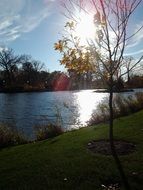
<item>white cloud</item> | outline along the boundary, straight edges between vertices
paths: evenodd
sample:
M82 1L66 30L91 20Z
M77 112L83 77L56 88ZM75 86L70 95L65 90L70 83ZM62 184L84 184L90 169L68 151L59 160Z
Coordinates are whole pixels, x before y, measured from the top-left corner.
M8 48L4 46L0 46L0 52L3 50L8 50Z
M123 54L126 56L138 55L142 53L143 53L143 49L136 51Z
M0 17L3 16L3 17L9 15L9 16L19 13L23 8L26 2L26 0L0 0Z
M45 0L35 0L37 1L31 0L0 0L0 43L2 44L6 44L18 38L24 33L30 32L40 25L41 22L49 16L52 6L53 0L49 0L45 2ZM46 3L49 2L48 4Z
M143 25L143 21L141 22L140 23L136 25L134 32L135 33L136 33L131 39L130 41L129 39L129 45L127 45L128 48L132 48L137 46L142 42L143 38L143 28L138 32L137 32Z

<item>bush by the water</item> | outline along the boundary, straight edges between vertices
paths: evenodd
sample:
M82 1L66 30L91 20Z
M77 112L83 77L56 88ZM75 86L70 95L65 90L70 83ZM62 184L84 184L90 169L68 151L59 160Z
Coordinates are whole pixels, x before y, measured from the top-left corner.
M114 118L117 118L122 116L126 116L132 113L134 113L143 109L143 94L142 92L138 92L133 96L124 97L119 95L115 96L113 100L113 106ZM88 125L92 125L102 123L100 122L105 122L109 120L109 109L108 100L106 100L105 103L100 103L98 106L96 111L94 111L92 115L90 120L88 121Z
M38 141L43 140L50 138L56 137L57 136L63 133L64 132L61 126L56 125L52 124L46 124L48 125L41 126L37 126L35 127L36 133L36 138Z
M0 127L0 148L12 145L15 145L27 143L27 142L26 138L15 129L12 128L12 127L5 125L1 124Z

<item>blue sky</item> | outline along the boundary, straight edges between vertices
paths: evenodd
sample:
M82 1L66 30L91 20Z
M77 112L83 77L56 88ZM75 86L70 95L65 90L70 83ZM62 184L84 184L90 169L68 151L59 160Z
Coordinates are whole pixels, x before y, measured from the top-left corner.
M61 34L65 23L65 18L61 11L60 0L0 0L0 47L4 47L4 46L8 47L13 48L16 54L30 54L33 58L41 61L45 63L46 69L51 71L58 70L63 70L64 68L59 64L60 54L54 50L53 46L56 41L61 38ZM133 38L129 46L127 53L128 55L133 54L136 56L143 54L143 30L138 33L136 37ZM141 5L137 12L134 16L134 21L132 24L131 30L135 30L143 24L143 14L142 10L143 6Z
M60 10L60 5L58 1L48 0L0 0L0 46L2 47L6 46L7 47L13 48L16 54L30 54L33 58L41 61L45 63L47 69L51 71L56 70L63 70L63 67L59 64L58 60L60 59L60 54L54 50L54 44L60 37L61 30L62 30L65 23L65 19Z

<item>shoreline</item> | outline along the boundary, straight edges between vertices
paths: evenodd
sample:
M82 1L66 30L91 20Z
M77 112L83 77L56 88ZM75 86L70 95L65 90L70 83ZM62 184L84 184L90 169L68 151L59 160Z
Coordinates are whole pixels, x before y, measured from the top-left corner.
M0 89L0 93L6 93L4 94L11 93L9 94L18 93L31 93L35 92L33 93L38 92L58 92L63 91L61 92L72 91L89 90L93 90L93 92L98 93L108 93L110 92L106 89L80 89L72 90L74 89L69 90L71 89L65 90L59 90L43 89L38 89L22 90L12 90L14 89L10 90L6 90L6 89L4 90ZM123 89L119 91L117 90L116 92L114 89L113 93L117 93L128 92L134 92L134 89L142 89L140 88L132 88L130 89Z
M117 90L118 91L114 90L113 89L113 93L117 93L128 92L134 92L134 89L124 89L119 91ZM99 93L109 93L109 90L105 89L100 89L102 90L97 89L99 90L95 90L94 92Z

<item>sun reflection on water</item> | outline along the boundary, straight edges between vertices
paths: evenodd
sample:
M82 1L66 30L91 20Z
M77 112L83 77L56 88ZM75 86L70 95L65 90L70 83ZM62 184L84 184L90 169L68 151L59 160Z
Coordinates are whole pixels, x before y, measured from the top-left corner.
M77 93L77 102L79 106L79 120L82 125L86 125L87 121L90 119L92 114L95 109L96 111L97 106L101 101L107 97L107 93L96 93L92 90L87 90L85 91L81 91Z

